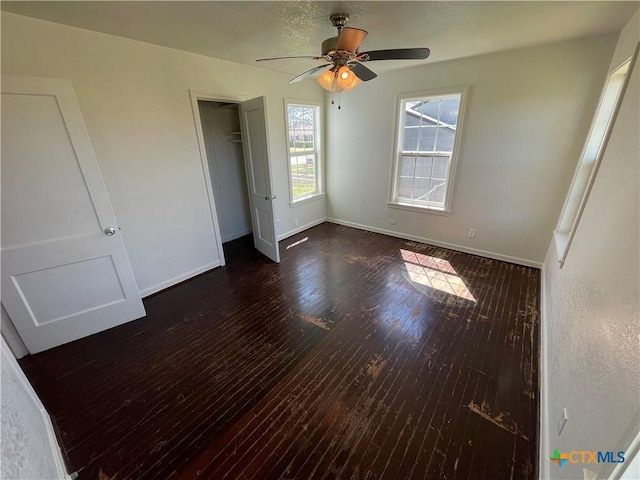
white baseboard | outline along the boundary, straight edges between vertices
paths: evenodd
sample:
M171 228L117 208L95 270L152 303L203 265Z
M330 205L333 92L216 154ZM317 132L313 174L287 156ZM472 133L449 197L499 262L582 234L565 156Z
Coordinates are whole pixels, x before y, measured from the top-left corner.
M333 218L327 218L326 221L363 230L379 233L399 238L428 244L475 255L535 268L542 268L542 263L526 259L499 254L491 252L458 245L403 233L379 228L355 223Z
M328 220L325 216L312 222L306 224L300 227L295 228L295 229L285 233L278 236L278 240L280 241L285 239L296 234L313 227L325 222Z
M143 298L170 287L185 280L214 268L223 265L218 261L213 263L206 265L191 271L172 278L166 281L140 291L140 294ZM321 218L279 236L278 239L280 241L305 230L325 222L327 218ZM250 231L246 232L240 233L234 238L225 239L224 241L228 241L245 235L252 232Z
M224 243L240 238L249 234L252 233L251 227L234 233L229 235L221 236L222 243Z
M540 367L539 381L540 385L539 402L540 406L539 419L539 453L538 463L539 479L545 480L550 478L549 443L549 428L548 375L547 333L546 297L545 288L545 269L543 264L541 270L540 315Z
M177 276L148 288L141 291L140 292L141 297L143 298L158 292L200 274L217 267L221 265L220 260L193 270Z

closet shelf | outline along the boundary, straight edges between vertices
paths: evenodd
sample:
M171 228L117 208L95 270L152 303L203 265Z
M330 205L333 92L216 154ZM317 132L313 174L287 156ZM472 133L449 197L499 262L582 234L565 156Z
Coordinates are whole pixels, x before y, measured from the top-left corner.
M235 132L229 132L225 134L224 135L226 140L225 141L229 143L241 143L242 141L241 137L241 133L242 132L239 131Z

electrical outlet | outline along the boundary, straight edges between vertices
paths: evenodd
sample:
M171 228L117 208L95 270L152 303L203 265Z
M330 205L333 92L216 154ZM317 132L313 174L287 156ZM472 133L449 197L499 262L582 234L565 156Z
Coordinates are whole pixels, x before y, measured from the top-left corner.
M568 418L567 407L563 408L562 414L557 426L558 426L558 436L560 436L566 425L568 421Z
M276 219L276 225L279 229L280 225L280 220L278 219Z
M388 223L391 225L395 225L397 224L397 220L393 219L388 219Z
M294 223L297 228L299 225L299 219L295 218L297 219L294 219Z
M473 238L476 236L476 229L474 228L470 228L468 232L468 237Z

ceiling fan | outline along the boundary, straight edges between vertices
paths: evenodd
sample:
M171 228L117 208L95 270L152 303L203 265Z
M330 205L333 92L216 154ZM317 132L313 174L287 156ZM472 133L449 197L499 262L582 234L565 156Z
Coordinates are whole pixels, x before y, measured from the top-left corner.
M317 77L318 83L328 91L339 93L343 90L350 90L362 82L374 79L377 75L362 63L381 60L420 60L428 58L430 52L429 48L410 48L379 50L364 52L359 52L358 48L369 32L362 29L345 26L350 16L344 13L338 13L330 16L331 23L338 30L338 35L322 42L322 56L299 56L266 58L255 60L259 62L284 59L306 58L322 61L322 65L314 67L293 78L289 83L298 82L314 74L324 70L324 73Z

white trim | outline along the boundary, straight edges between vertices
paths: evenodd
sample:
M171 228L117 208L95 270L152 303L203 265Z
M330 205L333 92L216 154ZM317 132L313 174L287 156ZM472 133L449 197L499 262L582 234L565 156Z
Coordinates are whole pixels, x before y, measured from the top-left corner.
M436 214L434 215L448 216L451 214L450 210L440 209L434 207L426 206L420 206L388 201L387 204L388 208L393 208L401 210L411 211L421 213Z
M251 228L246 228L244 229L222 237L222 242L223 244L230 241L240 238L249 234L253 232Z
M535 268L542 268L542 263L531 260L508 256L492 252L481 250L431 239L408 234L355 223L329 217L325 220L332 223L387 235L398 238L418 242L462 252L502 261Z
M618 463L608 478L611 480L619 480L628 468L632 461L636 456L640 454L640 433L639 431L626 449L625 447L625 463Z
M248 98L245 96L228 96L212 94L195 91L190 88L189 92L191 103L201 163L210 212L213 225L216 247L221 267L225 265L225 261L219 224L212 184L205 144L201 118L198 105L198 100L236 103L240 103Z
M49 415L44 406L15 359L11 356L9 347L2 337L2 352L5 357L1 360L8 363L27 394L32 399L34 404L41 414L49 442L54 463L58 472L59 478L66 479L71 479L71 476L67 473L66 468L54 429ZM2 412L6 415L8 412Z
M561 269L564 264L566 257L565 253L567 252L568 246L570 242L570 237L568 233L559 232L558 230L553 230L553 237L556 255L557 255L559 266Z
M292 236L303 231L318 225L327 221L328 219L325 217L313 221L302 226L294 229L279 236L278 237L278 242Z
M326 194L324 193L318 193L311 196L298 200L294 202L290 202L289 205L292 208L309 203L313 202L314 201L326 198Z
M548 394L549 390L548 383L549 374L548 369L547 330L546 299L545 287L546 283L545 278L546 273L545 264L543 263L541 269L540 315L540 363L539 386L540 384L539 401L540 408L539 415L539 433L538 470L540 479L550 479L550 461L548 460L549 444L549 407Z
M140 294L143 298L158 292L200 274L217 267L224 266L219 262L214 262L177 276L141 291Z

